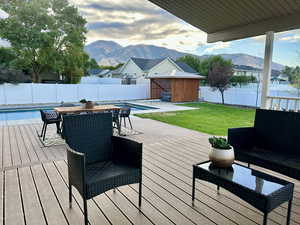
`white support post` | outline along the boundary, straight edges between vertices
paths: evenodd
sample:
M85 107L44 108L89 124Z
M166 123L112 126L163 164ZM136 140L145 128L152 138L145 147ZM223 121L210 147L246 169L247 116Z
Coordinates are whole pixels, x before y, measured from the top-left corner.
M268 102L269 86L271 74L272 58L273 54L273 50L274 32L272 31L266 33L265 52L264 62L264 66L262 80L261 102L261 108L263 109L267 109L269 106Z

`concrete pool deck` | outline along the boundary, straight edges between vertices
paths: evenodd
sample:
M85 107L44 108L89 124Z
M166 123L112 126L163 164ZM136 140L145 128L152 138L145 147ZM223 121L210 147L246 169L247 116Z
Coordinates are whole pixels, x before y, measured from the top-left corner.
M155 109L140 110L136 111L132 111L132 115L138 114L151 113L161 112L180 111L188 110L197 109L195 108L183 106L180 106L180 104L176 104L169 102L163 102L159 100L136 100L132 101L121 101L117 103L127 103L155 108ZM42 122L40 118L32 118L34 119L18 120L4 120L0 121L0 126L15 125L16 125L38 123ZM0 111L3 110L12 109L12 108L17 110L25 107L24 106L24 105L20 106L14 105L16 106L0 106ZM58 105L56 104L42 104L38 105L26 105L26 107L34 107L38 108L38 106L48 107L54 107ZM107 102L99 102L98 103L104 104Z

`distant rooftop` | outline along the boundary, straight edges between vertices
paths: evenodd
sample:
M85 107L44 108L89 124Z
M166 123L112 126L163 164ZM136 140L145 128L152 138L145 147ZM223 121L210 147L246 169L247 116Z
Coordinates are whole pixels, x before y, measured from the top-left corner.
M158 64L168 58L164 58L154 59L136 58L132 57L131 60L133 60L136 65L140 67L139 68L143 70L143 71L147 71L151 69ZM171 60L179 67L185 72L192 73L197 73L197 71L196 71L188 65L186 63L178 61L174 61L173 59L169 58Z

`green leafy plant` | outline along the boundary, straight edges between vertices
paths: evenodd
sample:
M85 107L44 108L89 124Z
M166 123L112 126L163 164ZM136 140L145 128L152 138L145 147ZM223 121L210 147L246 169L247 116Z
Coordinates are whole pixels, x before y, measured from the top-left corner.
M81 98L80 103L85 104L87 103L87 100L86 99L82 99Z
M214 137L216 136L209 138L209 142L213 148L227 150L231 149L231 145L228 142L226 138L218 137Z

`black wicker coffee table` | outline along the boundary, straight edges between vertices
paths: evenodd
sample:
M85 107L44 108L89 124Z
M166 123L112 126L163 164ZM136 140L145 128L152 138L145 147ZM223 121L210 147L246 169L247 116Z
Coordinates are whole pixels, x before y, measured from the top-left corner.
M290 216L292 203L294 184L270 175L244 166L236 163L232 164L232 168L225 169L213 167L210 161L206 161L193 166L193 180L192 199L194 202L195 196L195 180L196 178L216 184L218 191L220 186L234 194L262 212L264 213L264 219L263 224L266 225L268 213L283 203L288 201L287 224L288 225L290 221Z

